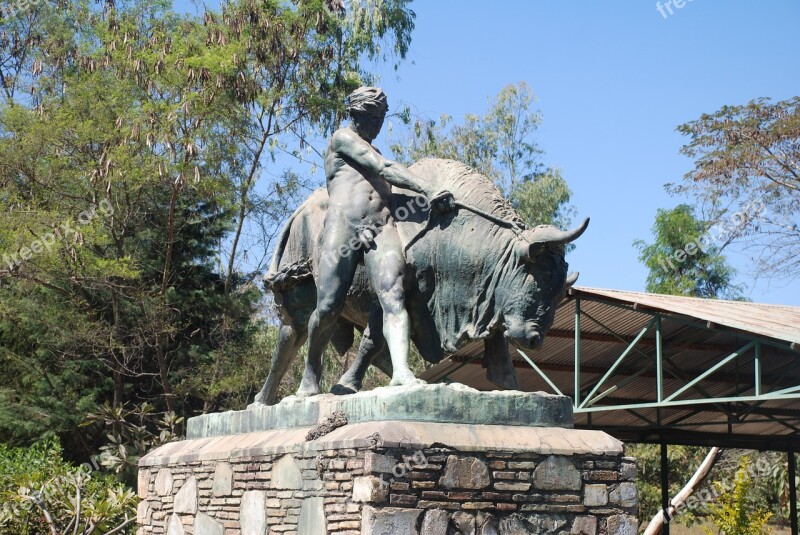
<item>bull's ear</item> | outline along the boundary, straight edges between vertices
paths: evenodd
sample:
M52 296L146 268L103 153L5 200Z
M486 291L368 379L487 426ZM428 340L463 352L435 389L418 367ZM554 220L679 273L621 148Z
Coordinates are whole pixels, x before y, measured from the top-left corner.
M520 239L516 241L514 248L517 257L524 261L529 262L532 260L533 246L525 240Z
M568 276L566 280L566 288L568 289L572 287L577 281L579 276L579 272L573 272L568 275Z

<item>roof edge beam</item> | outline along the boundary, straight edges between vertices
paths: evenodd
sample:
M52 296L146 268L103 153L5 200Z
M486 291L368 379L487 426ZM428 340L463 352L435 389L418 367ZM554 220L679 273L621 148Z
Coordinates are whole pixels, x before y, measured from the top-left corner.
M594 302L618 308L632 312L648 315L661 314L665 320L684 324L698 329L723 331L742 338L758 341L765 345L784 351L789 350L795 352L800 352L800 347L799 343L750 332L745 329L714 323L712 329L707 320L701 320L685 313L674 312L667 310L654 309L645 305L633 306L637 303L622 302L606 297L583 293L575 296L586 302Z
M780 401L792 399L800 399L800 392L780 395L764 394L758 397L754 396L727 397L721 398L678 400L660 403L656 402L588 407L581 409L575 409L574 413L583 413L624 410L630 409L634 410L645 409L665 409L696 405L712 405L720 403L746 403L760 401Z

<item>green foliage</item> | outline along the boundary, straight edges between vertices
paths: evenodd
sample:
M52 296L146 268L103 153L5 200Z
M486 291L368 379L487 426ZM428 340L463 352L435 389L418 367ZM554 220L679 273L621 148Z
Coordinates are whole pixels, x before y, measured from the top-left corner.
M786 521L790 520L790 503L788 461L784 452L771 452L761 453L755 452L750 454L751 459L755 460L752 464L756 464L758 477L754 481L756 487L755 492L758 506L769 508L772 512L774 518ZM800 489L800 476L796 476L795 486ZM766 470L761 469L766 466Z
M528 225L551 224L564 228L569 226L575 210L569 203L571 192L559 169L545 167L541 161L543 153L535 142L534 136L541 122L541 114L531 108L535 99L534 91L524 82L505 86L497 96L489 102L489 112L484 116L466 115L463 124L453 124L450 116L444 115L438 121L414 121L409 139L392 145L392 150L400 162L410 163L425 157L436 157L453 159L463 162L492 179L510 200Z
M679 131L692 137L691 142L683 148L684 154L697 159L696 168L688 174L684 185L667 185L672 193L692 193L699 202L704 218L696 218L694 206L683 204L669 210L659 210L653 228L653 243L637 240L634 244L640 252L639 258L649 269L646 290L653 293L742 300L742 287L734 283L735 272L721 252L744 236L763 237L768 233L763 225L777 214L791 214L796 191L780 193L782 187L767 176L777 177L781 173L793 174L782 159L797 153L797 99L773 105L765 101L754 102L745 107L726 107L712 115L703 115L699 120L679 127ZM785 463L774 454L752 452L759 468L765 465L771 470L748 484L749 499L760 509L770 508L777 514L784 515L786 499ZM660 507L660 494L658 448L638 445L632 452L640 461L640 518L651 518ZM687 456L693 459L686 465L682 454L672 459L676 447L670 446L670 496L689 480L704 455L704 450L696 449ZM730 462L720 461L712 474L717 483L740 479ZM691 507L680 512L679 521L689 523L711 511ZM728 497L719 505L712 505L711 510L720 512L720 507L741 507ZM726 457L740 458L745 452L731 449ZM771 248L767 241L755 247L763 252ZM767 264L759 264L759 270L768 274ZM729 531L725 533L760 533L760 531ZM753 520L767 519L756 515Z
M38 443L26 448L11 448L0 443L0 532L22 535L37 535L47 533L77 533L83 535L94 533L107 533L116 528L121 528L120 533L134 533L137 498L133 491L126 489L107 474L92 471L92 465L88 462L82 466L77 467L63 461L61 449L57 442L51 440Z
M732 487L744 456L750 459L747 469L752 485L747 494L753 507L771 512L773 518L788 519L788 482L785 477L786 469L786 457L784 453L731 449L723 452L704 483L688 499L684 507L679 510L675 522L689 526L707 520L712 506L719 503L720 491ZM660 459L660 446L647 444L627 444L626 453L636 458L638 470L637 488L639 493L639 519L648 522L661 508ZM670 445L668 449L669 479L669 497L675 496L691 478L707 454L708 448Z
M0 109L0 179L4 187L0 252L22 260L3 267L0 306L1 359L14 361L21 374L3 378L1 437L23 443L47 433L59 433L73 453L80 447L87 456L101 437L80 437L74 427L92 405L106 401L119 408L128 399L149 396L163 411L196 407L196 392L179 390L188 368L217 349L247 343L258 294L237 282L229 290L214 265L218 246L233 226L227 215L232 203L230 172L224 172L222 159L236 151L235 139L220 133L240 128L242 114L236 111L235 101L205 93L182 62L203 49L204 26L196 21L179 19L157 2L140 2L130 6L120 5L102 17L83 3L70 4L62 10L45 11L37 22L43 39L29 43L27 53L36 58L31 67L32 100L9 100ZM50 416L29 421L15 420L12 411L20 407L25 412ZM223 316L233 327L220 335L216 327ZM153 376L158 377L163 395L152 396ZM164 69L158 62L167 62L174 68Z
M740 459L740 466L736 473L732 488L724 488L720 483L716 483L720 495L717 502L709 507L710 518L725 535L764 535L770 533L766 526L772 514L764 509L757 508L753 506L751 493L754 487L752 479L748 473L750 459L746 455ZM706 533L710 535L714 533L706 528Z
M692 195L703 208L704 218L713 223L721 221L737 210L743 214L743 224L736 228L731 238L743 241L744 248L754 254L754 269L759 274L781 278L794 278L800 275L800 227L798 219L800 197L800 96L775 103L766 98L754 100L745 105L725 106L710 114L704 114L698 119L679 126L678 131L690 139L681 152L695 161L695 168L685 175L683 183L669 185L670 192Z
M43 4L10 22L0 45L0 69L4 82L0 99L0 363L10 372L0 377L0 441L21 445L57 435L70 458L82 459L103 447L110 464L129 480L136 457L149 447L180 432L180 419L202 412L244 406L265 376L273 343L259 314L263 296L256 282L278 227L307 189L309 180L275 162L287 152L302 161L313 151L308 140L335 127L343 114L343 96L370 76L361 62L402 59L408 49L414 16L406 0L353 0L343 12L330 0L233 1L199 18L176 14L166 0L143 0L100 3L83 0ZM90 412L94 425L78 428Z
M541 174L542 165L539 161L542 153L532 138L542 121L541 114L531 109L535 96L531 88L523 81L516 85L511 84L504 87L490 105L489 112L483 119L485 133L491 134L489 138L495 146L496 164L501 175L503 188L506 193L512 193L519 183L533 179Z
M509 199L529 225L549 224L562 228L569 228L575 210L569 203L571 192L566 181L563 177L560 169L551 167L545 170L534 179L520 182L511 190Z
M153 449L179 438L176 432L184 419L170 412L157 416L152 405L146 402L128 409L124 406L113 406L106 403L96 411L88 414L83 426L86 427L94 425L107 432L108 444L101 447L100 464L117 474L119 478L135 487L138 470L138 462L140 458Z
M693 208L684 204L669 210L659 209L653 229L654 242L650 244L638 239L633 245L640 251L639 259L649 269L646 291L656 293L711 298L742 299L741 288L733 283L735 272L729 265L717 246L711 245L712 239L708 224L696 219Z

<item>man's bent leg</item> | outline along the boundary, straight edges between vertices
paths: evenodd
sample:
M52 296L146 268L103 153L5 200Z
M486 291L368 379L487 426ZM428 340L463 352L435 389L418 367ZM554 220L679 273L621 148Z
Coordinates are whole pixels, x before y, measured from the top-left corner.
M365 263L370 280L383 310L383 332L391 357L393 369L391 385L398 385L424 383L415 377L408 366L410 327L409 317L405 307L405 298L403 284L405 261L402 245L395 224L391 222L382 228L375 240L374 247L365 254Z
M320 258L318 265L317 290L317 307L310 317L308 327L308 351L303 379L296 395L307 396L320 393L320 383L322 372L322 355L337 326L337 321L344 306L346 297L353 280L358 265L360 250L352 250L347 243L353 235L343 217L337 218L331 213L326 220Z
M374 356L384 350L386 343L383 333L383 313L379 303L374 303L371 307L367 326L364 330L355 360L347 371L342 375L337 384L332 387L331 392L338 395L349 394L360 391L365 376Z

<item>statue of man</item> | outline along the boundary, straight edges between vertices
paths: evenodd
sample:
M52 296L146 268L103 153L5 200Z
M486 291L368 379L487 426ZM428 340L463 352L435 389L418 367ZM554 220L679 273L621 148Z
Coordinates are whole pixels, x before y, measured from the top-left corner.
M423 194L439 212L454 208L453 196L447 191L431 192L423 180L405 167L384 157L371 144L381 130L388 108L387 97L381 89L373 87L361 87L348 96L346 103L352 121L349 128L341 128L333 134L325 160L325 169L329 202L324 224L317 281L317 306L309 321L308 332L308 352L304 376L297 394L303 396L319 394L322 369L322 354L334 331L359 263L362 258L372 287L378 298L383 314L383 332L391 357L393 368L392 386L419 382L408 367L409 337L410 329L403 284L406 261L402 244L390 210L392 185Z

